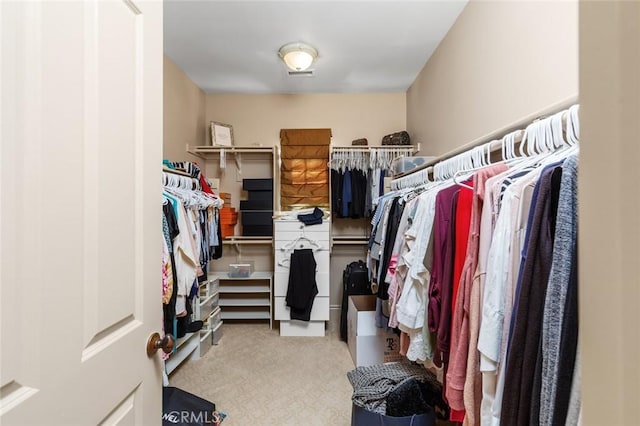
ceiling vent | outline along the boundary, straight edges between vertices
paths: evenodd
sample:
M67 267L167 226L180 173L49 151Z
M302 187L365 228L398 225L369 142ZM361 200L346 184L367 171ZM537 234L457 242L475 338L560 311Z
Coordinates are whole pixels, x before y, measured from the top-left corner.
M288 73L289 76L296 77L313 77L314 75L314 71L312 70L297 71L293 71L289 70Z

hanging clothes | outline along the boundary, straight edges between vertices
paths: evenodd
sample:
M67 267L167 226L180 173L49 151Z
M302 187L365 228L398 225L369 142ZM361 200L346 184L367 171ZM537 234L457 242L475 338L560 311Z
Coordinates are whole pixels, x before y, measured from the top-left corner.
M378 199L384 192L384 177L391 166L392 161L396 158L411 154L410 149L376 149L372 151L359 149L346 149L342 147L335 147L329 162L331 170L331 210L334 216L340 218L371 218L375 211Z
M291 253L289 278L286 299L287 306L290 307L290 315L292 320L310 321L311 311L313 307L314 300L318 292L316 280L316 269L317 265L313 253L313 249L298 249Z
M352 192L351 173L349 169L344 171L343 181L342 197L341 210L341 217L349 217L351 208L352 198Z
M562 168L562 177L558 202L552 266L544 306L542 337L542 357L537 361L542 363L541 374L540 410L539 425L565 424L569 401L567 389L571 388L573 365L577 348L577 315L572 304L567 311L567 304L569 289L573 292L571 296L575 300L577 279L575 260L577 243L577 157L573 156L564 161ZM556 401L559 386L565 390L563 397ZM564 336L566 348L561 352L561 344ZM561 359L566 364L562 370L560 367Z
M163 329L178 339L185 334L191 321L190 317L193 310L193 305L198 289L198 282L205 280L210 259L220 255L222 243L220 239L218 209L224 202L210 193L200 190L202 174L196 164L190 163L170 163L176 169L181 169L191 174L191 178L163 172L163 194L165 201L163 205L163 272L162 277L163 293Z
M508 395L518 395L518 398L507 398L502 401L501 420L507 424L516 424L529 423L532 413L536 413L539 402L532 394L536 394L534 387L537 360L540 355L540 336L545 294L550 271L553 251L553 241L562 167L553 164L544 170L538 183L538 194L535 207L532 211L533 217L522 273L522 280L519 284L520 289L512 339L507 360L504 393Z
M401 353L411 360L442 368L444 397L450 408L450 420L467 424L576 424L580 405L577 339L577 272L575 251L577 235L577 211L575 204L577 157L569 149L562 155L547 155L479 168L459 185L449 180L430 183L411 189L393 191L379 198L372 220L372 231L367 259L375 284L381 313L376 316L376 324L397 328L400 333Z
M480 372L473 369L469 370L469 366L479 365L479 360L475 351L469 351L469 347L475 348L477 344L479 325L478 317L479 307L479 292L476 288L473 298L472 293L478 260L479 243L482 207L484 198L484 187L487 179L507 170L507 165L499 164L479 171L473 176L473 190L463 189L463 205L468 205L467 197L471 194L471 208L469 220L469 229L465 251L464 262L459 274L460 284L457 297L454 296L455 306L452 324L452 338L447 381L446 396L451 406L457 410L465 411L467 420L471 424L475 424L476 420L480 418L479 404L476 404L476 392L480 390ZM475 309L471 312L472 298L476 300ZM465 383L469 381L469 386L465 389ZM457 234L459 240L464 237ZM479 287L476 280L475 286Z

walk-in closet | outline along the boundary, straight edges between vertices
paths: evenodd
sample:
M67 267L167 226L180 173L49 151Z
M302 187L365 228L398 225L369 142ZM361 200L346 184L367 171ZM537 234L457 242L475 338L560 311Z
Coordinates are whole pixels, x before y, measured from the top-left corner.
M325 1L36 0L0 2L0 425L15 425L392 425L397 426L636 425L640 386L640 286L636 270L640 253L640 193L635 187L640 175L640 1L483 1Z

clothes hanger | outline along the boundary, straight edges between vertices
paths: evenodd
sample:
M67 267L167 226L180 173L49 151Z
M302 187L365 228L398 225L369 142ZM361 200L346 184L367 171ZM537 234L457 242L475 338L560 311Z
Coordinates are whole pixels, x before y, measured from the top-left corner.
M487 167L491 163L485 162L485 149L487 153L487 159L490 155L490 147L493 141L474 148L472 148L469 152L468 158L460 164L462 168L456 171L452 176L454 183L465 188L472 190L474 189L473 187L464 183L476 171Z

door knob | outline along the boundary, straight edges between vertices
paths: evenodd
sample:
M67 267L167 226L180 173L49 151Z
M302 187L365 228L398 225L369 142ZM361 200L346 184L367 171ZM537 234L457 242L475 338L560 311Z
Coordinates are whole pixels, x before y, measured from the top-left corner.
M150 357L154 355L160 347L165 353L169 353L173 350L175 343L175 338L170 334L166 334L164 338L161 338L159 333L156 332L151 335L148 340L147 345L147 355Z

